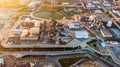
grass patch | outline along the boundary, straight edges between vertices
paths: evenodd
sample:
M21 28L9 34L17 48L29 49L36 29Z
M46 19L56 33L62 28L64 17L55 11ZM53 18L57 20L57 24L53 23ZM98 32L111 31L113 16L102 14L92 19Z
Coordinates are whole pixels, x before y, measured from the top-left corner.
M69 58L61 59L58 60L59 62L62 66L63 67L70 67L70 65L71 65L82 59L90 60L90 58L86 57L77 57L73 58Z
M67 19L71 19L74 14L77 14L76 10L78 9L68 12L64 11L64 7L58 7L60 8L56 7L52 7L47 5L43 5L42 7L41 5L40 11L52 11L60 13L60 15L66 17ZM61 16L58 16L58 14L53 13L52 17L59 18ZM70 8L65 8L68 9ZM46 15L47 15L47 14L46 13ZM48 15L49 15L49 14L48 13Z
M45 6L41 6L40 11L47 11L45 10L49 11L47 10L51 11L55 11L56 10L52 7L48 6L43 5Z
M50 18L57 19L61 19L63 16L58 13L54 11L42 11L34 13L34 16L39 18L50 19Z
M74 2L76 0L58 0L58 3L67 2Z
M89 42L87 44L94 49L100 51L96 43L96 40L92 39L94 40L92 40Z
M90 33L89 36L93 37L97 37L92 33Z
M94 43L88 45L93 48L98 51L99 51L99 50L98 46Z

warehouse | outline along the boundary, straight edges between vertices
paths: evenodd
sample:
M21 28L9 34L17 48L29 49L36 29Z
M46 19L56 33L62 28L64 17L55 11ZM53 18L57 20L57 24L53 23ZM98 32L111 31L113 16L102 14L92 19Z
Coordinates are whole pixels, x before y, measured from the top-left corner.
M84 30L85 31L75 31L75 37L78 38L88 38L89 37L88 32Z

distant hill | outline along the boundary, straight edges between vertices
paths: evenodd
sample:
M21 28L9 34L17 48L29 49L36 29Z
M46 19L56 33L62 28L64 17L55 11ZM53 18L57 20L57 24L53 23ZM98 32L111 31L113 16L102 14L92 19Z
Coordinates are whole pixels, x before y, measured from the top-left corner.
M18 7L22 7L27 5L30 1L31 0L0 0L0 7L4 7L9 8L14 7L12 8Z

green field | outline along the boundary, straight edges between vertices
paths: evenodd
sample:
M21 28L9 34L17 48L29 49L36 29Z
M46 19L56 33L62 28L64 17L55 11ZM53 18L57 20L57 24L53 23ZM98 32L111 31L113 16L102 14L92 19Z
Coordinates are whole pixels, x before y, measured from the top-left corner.
M76 57L74 58L70 58L60 59L58 60L62 66L63 67L70 67L70 65L71 65L82 59L89 60L91 59L87 57Z
M76 0L58 0L59 3L66 2L74 2Z
M92 40L86 44L90 45L89 46L98 51L100 51L98 46L96 40Z
M63 16L56 12L52 11L39 11L41 12L37 12L33 15L36 17L46 19L51 19L49 18L58 19L62 19Z

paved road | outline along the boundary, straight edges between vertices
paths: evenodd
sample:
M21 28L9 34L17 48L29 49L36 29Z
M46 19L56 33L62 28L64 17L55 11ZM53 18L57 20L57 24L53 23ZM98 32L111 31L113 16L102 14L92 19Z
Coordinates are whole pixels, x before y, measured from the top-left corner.
M71 55L81 54L85 53L88 54L89 53L99 58L100 59L101 59L107 62L111 63L110 61L106 60L103 59L105 58L101 58L95 54L94 55L95 52L91 50L86 48L87 49L79 49L68 51L62 51L48 52L5 52L1 54L6 55L10 55L19 56L17 58L21 57L25 55L44 55L55 56L59 56L59 58L62 54L62 56ZM48 61L50 62L57 63L56 65L60 66L60 64L58 64L57 60L56 59L58 58L53 57L55 58L48 58L49 60ZM21 55L21 56L20 57L20 55ZM114 63L112 63L112 64L113 64Z
M2 54L7 55L12 55L10 54L15 55L17 54L22 55L49 55L53 56L60 55L67 55L79 53L84 53L88 51L89 50L83 49L84 50L78 49L77 50L63 51L51 51L53 52L48 51L44 52L46 51L42 52L31 52L33 51L27 52L1 52Z
M58 61L58 57L50 57L49 59L48 57L48 62L54 63L56 67L61 67L60 63Z

